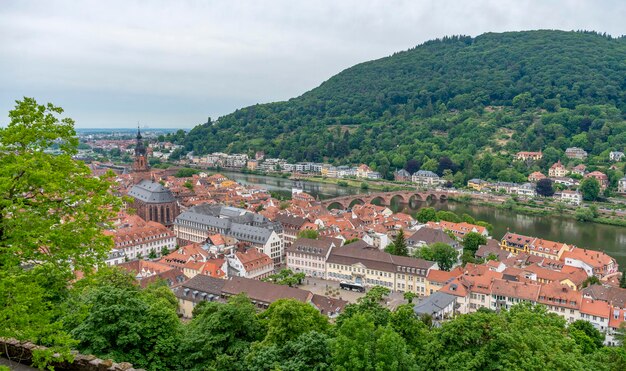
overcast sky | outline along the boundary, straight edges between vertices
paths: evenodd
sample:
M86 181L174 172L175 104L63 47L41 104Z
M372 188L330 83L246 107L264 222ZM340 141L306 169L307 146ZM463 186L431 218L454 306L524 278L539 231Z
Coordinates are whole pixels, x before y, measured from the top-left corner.
M22 96L33 96L40 102L51 102L64 108L67 115L75 119L78 127L132 127L139 121L145 127L190 127L249 105L288 99L311 89L338 72L360 62L380 58L431 39L454 34L478 35L484 32L538 29L589 29L618 36L626 33L626 1L550 1L488 1L417 1L295 1L189 1L167 0L162 1L104 0L98 1L0 0L0 124L7 124L6 114Z

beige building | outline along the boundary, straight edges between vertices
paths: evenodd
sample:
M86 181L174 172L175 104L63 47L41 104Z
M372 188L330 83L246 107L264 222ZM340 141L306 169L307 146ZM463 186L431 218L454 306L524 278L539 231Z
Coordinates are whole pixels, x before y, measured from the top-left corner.
M363 241L359 241L332 250L326 262L326 278L330 280L352 282L366 286L381 286L386 287L393 291L411 292L421 295L427 295L426 277L430 269L438 269L437 264L426 260L392 255L367 244Z
M286 248L286 257L287 267L296 273L303 273L308 276L315 277L326 278L326 261L333 248L341 246L341 240L326 237L322 237L316 240L305 238L299 238L290 246Z

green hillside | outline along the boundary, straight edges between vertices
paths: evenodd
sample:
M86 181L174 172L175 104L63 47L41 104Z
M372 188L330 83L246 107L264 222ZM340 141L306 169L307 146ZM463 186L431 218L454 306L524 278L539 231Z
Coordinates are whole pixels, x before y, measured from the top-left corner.
M285 158L292 161L365 162L389 177L393 169L403 167L413 158L411 165L443 172L449 168L453 174L463 169L456 179L471 177L495 178L501 175L514 180L534 169L511 165L511 154L519 150L543 150L548 152L546 163L536 164L536 169L545 169L549 161L561 157L565 148L575 145L590 151L590 165L602 165L609 150L623 150L626 145L626 125L623 120L626 112L626 40L589 32L530 31L484 34L475 38L462 36L430 41L414 48L385 58L360 64L343 71L309 92L286 102L256 105L241 109L214 122L196 126L184 140L185 148L199 154L216 151L241 152L264 150L268 156Z

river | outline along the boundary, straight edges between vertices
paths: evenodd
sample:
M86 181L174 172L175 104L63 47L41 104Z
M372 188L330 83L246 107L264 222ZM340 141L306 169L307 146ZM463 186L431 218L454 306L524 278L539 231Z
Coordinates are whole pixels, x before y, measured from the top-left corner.
M570 218L550 216L534 216L521 214L508 210L503 210L485 206L471 205L451 201L418 202L410 205L393 204L389 207L395 212L399 211L413 215L420 207L431 206L439 210L450 210L460 215L466 213L478 220L486 221L494 226L494 238L500 238L509 230L523 235L534 236L587 248L603 251L614 257L622 267L626 267L626 228L617 226L580 222ZM326 199L344 195L364 193L361 189L353 187L341 187L337 185L306 181L293 181L288 179L230 172L225 172L224 175L243 184L256 186L288 195L294 186L299 186L306 192L321 199Z

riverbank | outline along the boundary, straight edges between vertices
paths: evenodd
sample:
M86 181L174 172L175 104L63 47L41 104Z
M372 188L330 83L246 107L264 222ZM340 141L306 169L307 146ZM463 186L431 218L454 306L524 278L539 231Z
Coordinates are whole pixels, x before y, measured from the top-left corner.
M468 195L462 196L450 196L449 199L456 202L480 206L492 207L497 209L513 211L524 215L541 216L556 216L568 218L582 222L602 224L616 226L626 226L626 219L615 216L613 217L606 216L606 211L603 216L599 216L586 220L581 220L576 217L576 208L561 204L561 207L555 207L544 204L538 204L520 203L515 201L511 198L511 202L507 202L499 203L489 202L472 197Z

